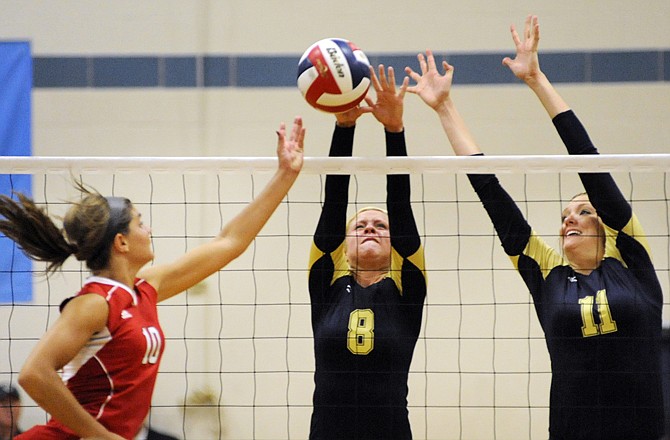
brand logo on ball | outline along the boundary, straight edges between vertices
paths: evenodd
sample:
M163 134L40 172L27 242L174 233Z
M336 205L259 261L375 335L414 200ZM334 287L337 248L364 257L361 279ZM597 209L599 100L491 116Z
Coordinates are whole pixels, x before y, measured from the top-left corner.
M333 62L336 69L336 71L339 77L344 78L345 76L344 68L344 64L340 61L340 51L334 48L328 48L328 52Z

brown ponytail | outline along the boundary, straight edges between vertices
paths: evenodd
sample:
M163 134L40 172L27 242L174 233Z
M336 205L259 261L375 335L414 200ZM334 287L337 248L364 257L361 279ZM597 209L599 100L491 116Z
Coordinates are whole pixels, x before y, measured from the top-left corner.
M18 202L5 195L0 195L0 214L5 218L0 220L0 231L15 242L31 259L48 263L47 273L53 272L60 268L68 257L76 251L76 247L71 246L65 239L62 232L54 223L43 208L38 207L31 199L22 194L17 194Z
M17 194L18 202L5 195L0 195L0 220L0 232L15 242L31 259L48 263L46 273L52 273L59 269L71 254L81 261L85 261L88 268L94 272L106 268L109 262L111 246L116 233L127 233L132 216L132 204L128 199L115 197L105 197L94 191L90 190L79 181L75 181L75 186L84 195L80 201L72 203L63 220L63 229L59 229L44 209L37 206L33 200L22 194Z

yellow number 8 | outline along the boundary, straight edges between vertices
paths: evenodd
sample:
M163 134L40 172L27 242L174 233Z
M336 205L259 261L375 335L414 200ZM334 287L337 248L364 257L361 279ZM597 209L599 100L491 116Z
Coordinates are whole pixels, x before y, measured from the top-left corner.
M374 349L374 312L370 309L358 309L351 312L349 322L349 330L347 340L348 348L353 354L360 355L367 355Z

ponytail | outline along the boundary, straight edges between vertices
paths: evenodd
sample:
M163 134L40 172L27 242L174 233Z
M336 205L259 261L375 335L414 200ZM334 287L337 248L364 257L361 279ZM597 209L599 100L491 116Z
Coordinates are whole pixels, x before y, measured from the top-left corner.
M62 266L69 256L77 252L77 247L68 243L63 234L62 230L57 227L44 209L39 207L29 198L22 194L17 194L18 202L5 195L0 195L0 215L5 218L0 220L0 232L12 240L33 260L48 263L46 273L54 272Z
M98 193L87 188L80 181L76 181L75 185L83 195L81 200L73 203L63 219L63 229L58 227L43 208L36 206L33 200L22 194L17 194L18 201L4 195L0 195L0 217L0 232L12 240L33 260L48 263L46 271L48 275L61 268L67 258L73 255L80 261L85 261L88 268L94 272L106 268L110 260L110 250L116 233L127 233L132 216L132 205L129 199L118 197L104 197Z

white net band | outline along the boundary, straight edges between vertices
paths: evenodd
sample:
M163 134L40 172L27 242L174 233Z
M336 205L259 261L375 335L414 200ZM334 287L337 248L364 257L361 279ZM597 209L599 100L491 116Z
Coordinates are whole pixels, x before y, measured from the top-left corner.
M320 157L306 157L302 173L309 174L370 174L441 173L536 173L559 172L662 172L670 170L670 154L646 154L604 155L554 155L459 157L441 156L401 157L350 157L342 158ZM276 157L27 157L8 156L0 158L0 174L71 173L118 174L143 171L151 173L174 172L189 174L275 170L277 163Z

